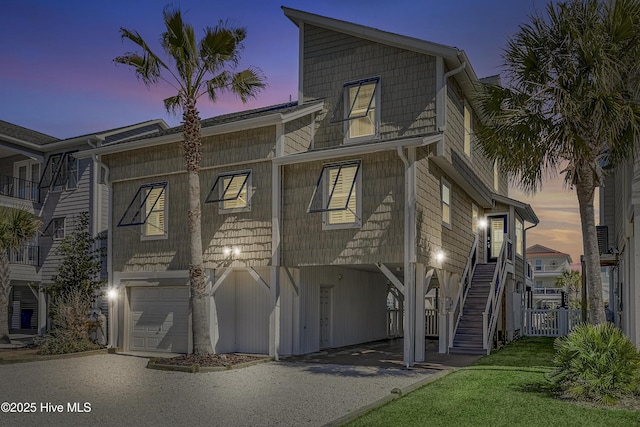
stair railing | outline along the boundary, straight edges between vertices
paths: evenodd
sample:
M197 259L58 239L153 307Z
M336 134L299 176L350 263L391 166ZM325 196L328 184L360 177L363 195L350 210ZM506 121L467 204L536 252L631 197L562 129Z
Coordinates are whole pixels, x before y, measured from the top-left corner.
M448 318L449 332L448 347L451 348L453 344L453 340L460 318L462 317L464 304L467 296L468 290L470 289L473 276L478 260L478 248L479 238L477 233L472 245L464 271L459 283L457 295L452 302L452 306L448 311L449 320Z
M496 264L489 294L483 315L483 347L489 355L491 348L491 341L497 324L499 309L499 305L506 281L507 271L507 266L512 249L512 243L508 238L507 234L505 234L500 252Z

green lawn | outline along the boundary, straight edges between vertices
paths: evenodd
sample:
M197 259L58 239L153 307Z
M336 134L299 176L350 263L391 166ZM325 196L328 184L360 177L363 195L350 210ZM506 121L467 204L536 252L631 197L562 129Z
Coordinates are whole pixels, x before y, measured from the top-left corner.
M472 366L456 371L405 396L371 412L349 424L349 426L524 426L640 426L640 412L625 410L603 409L581 406L576 403L555 399L543 375L550 369L553 353L553 339L543 338L524 338L480 359Z

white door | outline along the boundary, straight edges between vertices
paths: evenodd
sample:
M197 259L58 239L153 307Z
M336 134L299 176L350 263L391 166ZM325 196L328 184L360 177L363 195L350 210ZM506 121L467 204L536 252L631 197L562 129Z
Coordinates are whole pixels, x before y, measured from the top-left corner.
M188 352L189 289L185 287L132 287L130 295L130 314L131 324L129 344L129 350L142 351L150 351L184 353Z
M14 182L13 192L12 196L23 199L30 200L37 200L38 185L40 170L40 164L33 160L26 160L14 163L14 177L18 178Z
M332 300L332 288L323 286L320 289L320 341L319 345L321 349L331 347L331 322Z

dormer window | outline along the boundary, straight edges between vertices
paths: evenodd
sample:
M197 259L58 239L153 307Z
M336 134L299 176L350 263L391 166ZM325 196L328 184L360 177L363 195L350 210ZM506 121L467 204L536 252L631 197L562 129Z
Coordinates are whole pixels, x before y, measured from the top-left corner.
M378 137L380 117L379 112L379 104L380 92L379 87L380 79L377 77L346 83L343 86L341 95L332 115L331 122L344 122L344 127L345 141L351 142L359 140L370 139Z

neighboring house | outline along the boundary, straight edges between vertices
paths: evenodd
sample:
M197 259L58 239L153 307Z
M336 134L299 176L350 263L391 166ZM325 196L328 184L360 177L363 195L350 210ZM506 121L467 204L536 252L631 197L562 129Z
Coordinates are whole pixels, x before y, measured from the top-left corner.
M605 180L604 186L600 187L600 219L601 227L598 227L598 238L601 256L601 265L606 274L602 274L603 279L609 279L609 296L605 295L604 300L609 302L607 318L621 328L636 346L640 349L640 314L637 309L640 305L640 263L637 258L640 254L640 228L636 228L636 224L640 224L640 168L638 162L631 159L615 168Z
M61 259L55 253L57 246L67 233L73 231L73 221L76 214L82 211L89 212L91 233L96 236L106 232L108 221L108 188L103 183L102 173L95 159L87 158L79 160L74 157L76 153L93 147L98 143L120 140L168 128L163 121L152 121L107 131L62 140L0 120L0 203L4 206L25 208L40 217L42 226L37 238L19 250L10 252L12 291L10 298L10 331L43 334L46 329L48 316L47 297L44 290L56 273Z
M530 263L533 270L533 284L531 300L531 308L559 308L562 304L562 295L568 291L565 288L556 286L557 279L565 272L571 271L571 266L572 260L570 255L558 251L541 245L536 244L526 249L526 258Z
M425 304L440 311L429 322L438 321L440 351L487 352L498 334L504 341L519 335L525 279L525 223L539 222L530 206L507 197L507 177L475 147L472 129L478 120L472 100L478 80L462 50L283 7L284 13L300 29L299 101L202 120L202 234L210 294L210 331L215 351L290 355L382 339L402 330L405 341L405 364L423 360L427 325ZM111 188L112 219L110 223L111 285L121 292L113 306L112 345L129 350L189 352L192 348L188 282L187 180L180 145L182 128L176 127L155 136L105 144L77 155L81 158L97 157L108 169ZM465 299L469 287L480 294ZM498 281L490 284L498 266ZM489 306L484 324L482 313Z

